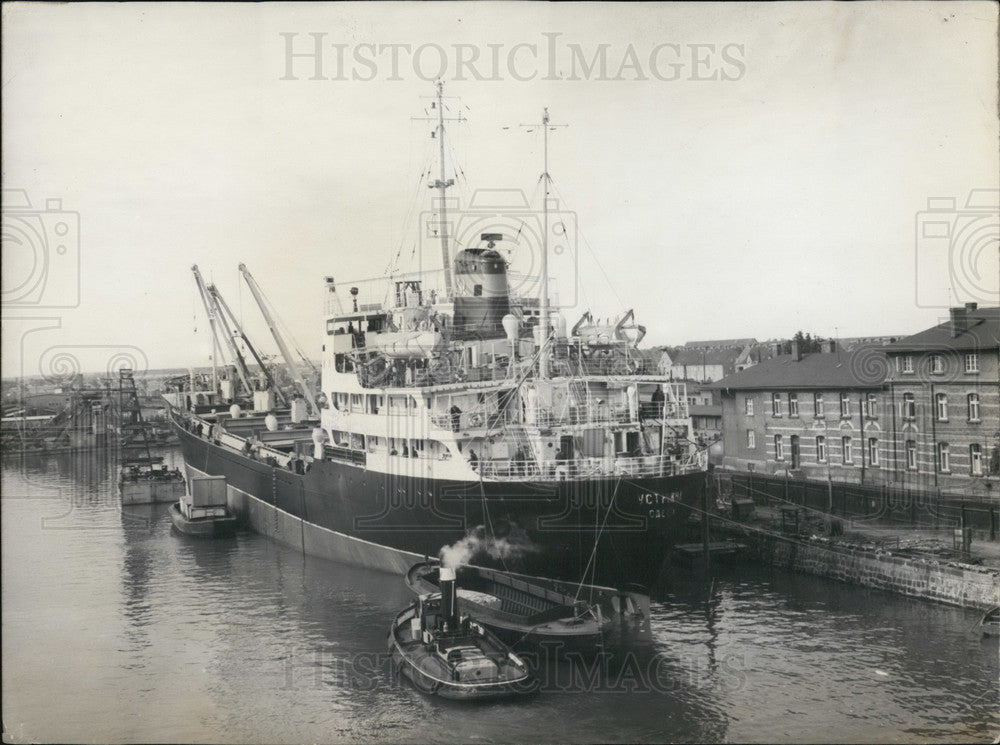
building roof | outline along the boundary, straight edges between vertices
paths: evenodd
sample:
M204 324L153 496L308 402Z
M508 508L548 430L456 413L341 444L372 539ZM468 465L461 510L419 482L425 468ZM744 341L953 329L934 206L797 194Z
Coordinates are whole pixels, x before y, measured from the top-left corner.
M737 339L709 340L687 342L684 346L687 349L713 349L736 348L742 349L747 346L752 344L756 344L758 340L751 338L739 338Z
M792 355L780 355L728 376L706 387L734 390L762 390L869 388L880 388L889 370L884 346L861 348L847 352L817 353L804 354L797 362Z
M885 351L889 354L912 351L987 350L1000 348L1000 306L990 308L970 309L964 314L967 328L956 336L952 336L952 320L947 320L930 328L886 346Z
M732 366L741 353L742 349L701 349L685 347L681 349L671 358L674 365L698 366L703 365L715 365Z

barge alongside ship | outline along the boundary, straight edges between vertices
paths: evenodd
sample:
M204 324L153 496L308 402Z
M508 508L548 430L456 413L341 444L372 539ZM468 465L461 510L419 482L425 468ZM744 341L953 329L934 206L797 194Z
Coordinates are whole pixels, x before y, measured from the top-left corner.
M646 330L633 322L631 312L600 324L587 311L571 329L550 310L545 246L541 246L542 278L533 283L537 296L522 296L516 289L532 283L512 282L519 233L504 215L453 253L445 216L440 213L442 269L341 284L327 276L321 384L317 392L287 362L303 393L285 414L274 413L274 397L256 390L250 416L218 390L179 392L169 399L189 478L225 476L230 506L255 530L309 553L404 574L411 565L448 547L463 552L462 561L533 575L615 584L650 580L700 504L705 485L706 453L689 440L691 430L685 386L658 372L637 348ZM446 187L442 150L442 177L431 184L440 194L436 207L443 213ZM548 234L548 173L541 235ZM240 266L256 298L260 288ZM443 114L435 134L444 137Z

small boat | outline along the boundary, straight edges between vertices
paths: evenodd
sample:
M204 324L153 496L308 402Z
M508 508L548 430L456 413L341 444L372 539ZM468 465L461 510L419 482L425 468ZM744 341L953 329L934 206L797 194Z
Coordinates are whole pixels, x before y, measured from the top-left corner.
M125 464L120 469L118 485L123 505L150 504L171 502L185 492L185 481L179 469L166 467L157 461L163 459L156 458L149 464Z
M564 650L591 650L603 644L610 634L626 626L628 630L641 632L649 619L649 597L639 593L586 584L575 585L539 577L531 577L478 566L464 565L457 568L459 598L478 621L514 647L559 643ZM407 585L418 595L439 592L441 572L448 571L435 560L426 560L411 567L406 576Z
M533 680L526 663L481 624L466 615L460 617L454 570L443 569L440 576L441 592L419 597L417 601L399 614L392 624L388 638L388 649L394 668L422 692L454 700L471 701L502 698L531 693Z
M983 635L995 637L1000 636L1000 605L986 612L980 621L980 625Z
M191 479L190 492L183 495L181 499L170 506L170 514L174 527L180 532L190 536L211 538L233 536L236 531L238 518L230 512L226 502L226 481L224 477L202 477Z
M233 536L236 531L238 520L236 516L229 514L226 507L202 508L194 508L183 497L179 502L172 504L170 508L170 514L174 527L180 532L190 536L212 538Z

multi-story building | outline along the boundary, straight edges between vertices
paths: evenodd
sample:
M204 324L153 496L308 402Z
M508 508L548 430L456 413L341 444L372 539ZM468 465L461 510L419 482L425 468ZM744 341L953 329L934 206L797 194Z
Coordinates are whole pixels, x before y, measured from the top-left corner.
M887 386L893 414L891 452L894 482L922 489L1000 498L1000 308L978 308L974 302L951 310L949 320L883 348L889 359Z
M860 346L850 351L837 350L834 342L824 342L822 353L779 355L715 383L722 396L724 467L809 479L894 486L924 491L1000 497L1000 308L979 308L974 304L951 309L948 321L894 343L878 346Z
M693 434L699 442L704 443L714 442L720 439L722 435L722 409L718 390L711 387L696 385L689 385L687 393L689 413L692 421Z
M795 343L791 352L761 362L712 385L721 393L724 450L723 467L744 471L750 468L764 474L788 473L789 477L871 483L883 479L887 434L884 421L885 394L882 375L865 374L872 368L884 370L886 362L878 348L863 348L848 352L838 351L834 342L826 342L821 353L800 354Z

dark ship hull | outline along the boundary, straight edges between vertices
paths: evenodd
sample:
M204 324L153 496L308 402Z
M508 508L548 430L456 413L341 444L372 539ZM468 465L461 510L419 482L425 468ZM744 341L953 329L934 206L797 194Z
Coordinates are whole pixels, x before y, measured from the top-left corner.
M231 506L251 529L311 554L358 565L402 573L423 556L437 556L441 549L466 538L473 563L534 575L580 581L589 564L592 581L614 583L649 582L657 575L672 543L685 533L692 510L700 510L705 480L704 472L664 477L622 477L577 481L436 481L409 474L385 474L337 460L317 460L302 474L256 460L176 426L189 478L200 475L226 476Z

